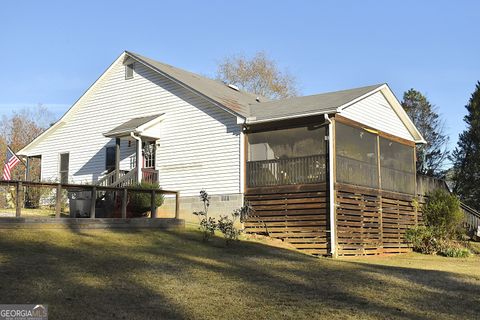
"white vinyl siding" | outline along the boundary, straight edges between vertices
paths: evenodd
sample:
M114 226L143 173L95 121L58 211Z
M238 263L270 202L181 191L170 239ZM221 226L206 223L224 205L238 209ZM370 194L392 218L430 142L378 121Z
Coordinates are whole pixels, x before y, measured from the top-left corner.
M70 152L70 181L80 183L90 183L99 179L105 171L105 147L115 145L115 139L105 138L104 133L133 118L164 113L156 159L156 167L159 171L160 184L162 188L180 191L183 196L197 195L202 188L213 194L240 193L240 127L236 121L236 117L222 110L205 99L191 92L139 63L135 63L135 77L125 81L125 68L120 58L94 89L68 117L63 124L44 140L29 150L29 154L37 154L42 156L42 177L45 181L58 179L58 153ZM121 169L130 170L130 158L135 152L135 142L128 146L128 141L121 140Z
M381 92L377 92L357 102L341 111L340 115L350 119L361 123L378 130L412 141L414 141L414 139L402 121L398 116L384 96Z

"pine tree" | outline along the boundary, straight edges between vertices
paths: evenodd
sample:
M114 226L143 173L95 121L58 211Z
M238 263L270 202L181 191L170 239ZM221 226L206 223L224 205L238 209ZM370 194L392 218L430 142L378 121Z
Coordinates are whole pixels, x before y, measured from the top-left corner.
M417 145L417 172L423 174L433 176L438 176L442 174L443 165L449 154L447 149L448 137L445 133L444 124L437 111L437 108L431 104L423 94L413 89L404 92L402 106L405 110L426 141L427 145Z
M460 196L463 202L480 211L480 80L476 85L475 91L472 95L466 108L468 112L464 119L467 125L466 130L460 134L458 142L452 156L453 164L453 169L454 192Z

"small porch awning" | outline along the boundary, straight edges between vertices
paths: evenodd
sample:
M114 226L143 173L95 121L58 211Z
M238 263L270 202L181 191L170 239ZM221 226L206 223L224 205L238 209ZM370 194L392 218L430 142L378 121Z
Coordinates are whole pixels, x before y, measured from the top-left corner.
M135 134L137 136L143 137L149 139L160 139L160 125L163 119L164 113L143 117L133 118L109 131L103 134L105 137L112 138L126 138L130 137L131 133Z

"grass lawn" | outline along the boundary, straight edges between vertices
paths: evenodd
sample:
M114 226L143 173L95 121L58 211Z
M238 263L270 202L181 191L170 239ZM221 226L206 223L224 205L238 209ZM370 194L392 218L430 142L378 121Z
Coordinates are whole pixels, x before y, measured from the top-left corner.
M148 231L0 230L0 303L44 303L49 305L50 319L250 319L407 319L480 319L480 258L457 259L411 254L392 257L379 257L343 260L310 257L293 251L250 241L241 241L231 248L225 248L220 238L208 244L200 243L201 235L195 231Z
M54 209L44 208L22 208L21 211L21 217L55 217L55 211ZM0 216L13 217L14 217L16 213L16 209L14 208L1 208L0 211ZM68 216L68 214L62 213L62 216Z

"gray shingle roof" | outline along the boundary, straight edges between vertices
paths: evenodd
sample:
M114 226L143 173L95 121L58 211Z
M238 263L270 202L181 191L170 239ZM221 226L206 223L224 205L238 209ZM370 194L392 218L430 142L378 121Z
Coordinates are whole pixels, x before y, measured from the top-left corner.
M229 87L222 82L210 79L191 72L180 69L151 59L132 52L126 51L127 54L133 58L139 60L167 76L172 78L204 96L222 105L235 113L244 117L249 117L249 106L253 104L259 103L256 101L257 95L246 92L240 90L238 91ZM264 101L269 100L264 97L260 98Z
M233 89L221 82L204 77L197 74L168 65L132 52L126 51L129 56L149 66L158 72L186 86L201 95L213 101L237 115L247 118L249 122L264 121L292 117L298 117L313 114L332 113L336 112L337 108L381 86L382 84L314 95L272 101L262 97L257 101L257 95L239 90L239 91Z
M262 121L299 116L314 114L322 114L335 113L338 108L362 96L383 85L384 84L375 85L352 89L313 95L259 103L250 107L250 122Z
M124 123L118 126L104 134L104 136L109 137L116 136L124 134L128 134L131 132L135 132L136 129L145 124L163 115L163 113L149 116L135 118L131 119Z

